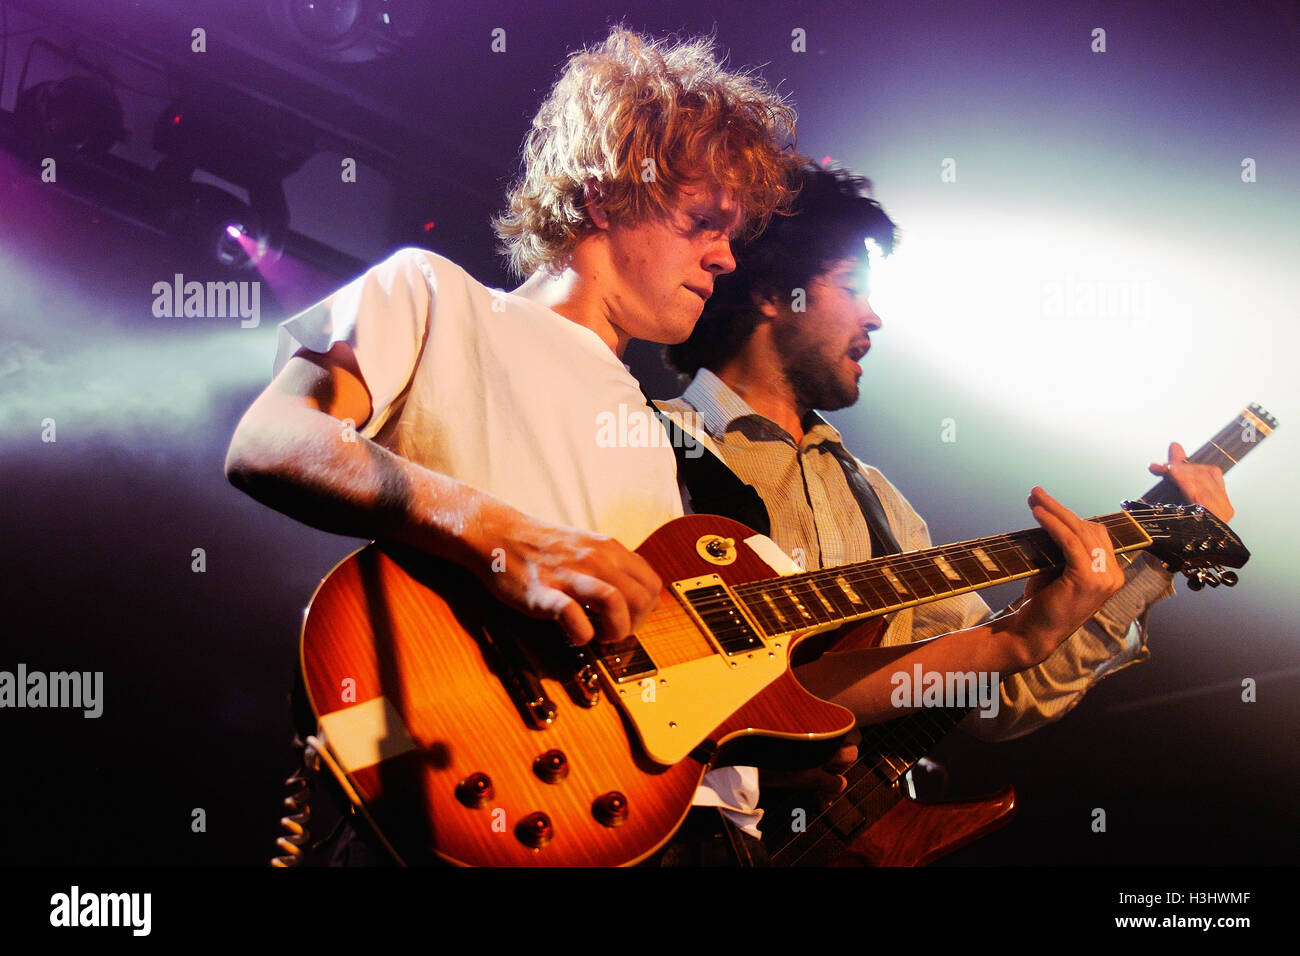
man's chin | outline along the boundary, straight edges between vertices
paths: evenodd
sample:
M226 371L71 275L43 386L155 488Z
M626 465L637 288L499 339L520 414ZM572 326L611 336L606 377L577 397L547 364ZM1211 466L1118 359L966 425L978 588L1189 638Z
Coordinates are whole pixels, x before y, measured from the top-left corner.
M669 345L679 344L687 340L694 330L702 314L702 307L700 312L672 329L665 330L665 334L669 336L662 340L662 344Z
M855 382L850 385L826 389L819 397L821 401L812 403L808 406L823 411L832 412L853 406L859 400L860 392L859 385Z

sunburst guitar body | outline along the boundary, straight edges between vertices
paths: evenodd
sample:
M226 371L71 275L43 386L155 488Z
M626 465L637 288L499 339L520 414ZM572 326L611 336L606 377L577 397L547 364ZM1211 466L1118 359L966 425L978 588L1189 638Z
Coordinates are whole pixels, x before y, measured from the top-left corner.
M632 642L578 652L566 644L558 627L505 610L470 573L454 565L371 544L342 561L323 581L310 603L302 633L301 662L309 698L319 722L323 754L344 787L401 861L412 864L438 859L462 865L610 865L635 863L651 855L669 839L689 810L697 785L725 742L749 735L805 742L833 740L853 727L851 712L807 694L789 673L789 651L800 636L771 636L730 593L735 586L776 576L752 546L767 542L736 522L713 516L687 516L662 527L637 550L667 583L658 608ZM825 748L811 747L806 764L823 759Z

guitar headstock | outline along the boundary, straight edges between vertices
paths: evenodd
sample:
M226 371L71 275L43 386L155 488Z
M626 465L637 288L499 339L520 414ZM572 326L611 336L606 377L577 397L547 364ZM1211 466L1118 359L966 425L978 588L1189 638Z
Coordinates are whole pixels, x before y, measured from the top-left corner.
M1248 412L1260 420L1271 431L1277 428L1277 419L1267 411L1258 403L1251 403L1247 408ZM1249 424L1248 420L1243 416L1241 423L1244 427Z
M1125 512L1139 524L1153 541L1149 549L1172 572L1182 571L1187 577L1192 590L1199 590L1206 584L1216 587L1221 583L1231 587L1237 583L1237 575L1224 567L1241 568L1249 560L1250 554L1238 536L1220 519L1201 505L1150 504L1139 500L1124 502L1122 506Z

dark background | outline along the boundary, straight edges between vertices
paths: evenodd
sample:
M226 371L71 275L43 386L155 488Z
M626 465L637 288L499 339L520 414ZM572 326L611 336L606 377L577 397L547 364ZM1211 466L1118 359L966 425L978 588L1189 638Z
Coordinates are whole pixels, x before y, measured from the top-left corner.
M840 4L426 5L422 27L401 50L366 63L333 63L274 31L262 2L5 2L2 108L12 111L23 60L31 52L29 84L73 71L73 54L114 73L131 135L112 154L147 171L157 161L148 130L173 97L196 90L225 99L234 128L290 116L311 158L285 183L295 232L280 272L265 275L261 326L243 330L235 319L155 319L153 282L217 276L128 198L112 204L72 185L42 184L5 122L0 160L0 482L6 562L0 669L104 671L106 701L100 720L58 710L1 711L3 863L263 864L273 853L282 779L294 768L287 704L302 608L320 578L358 543L320 533L261 507L226 484L221 464L236 421L270 375L275 322L310 304L393 249L418 240L492 285L507 285L489 231L532 113L571 48L600 39L616 19L650 33L715 31L735 64L756 64L799 105L801 147L867 173L928 271L925 293L959 284L969 315L897 292L867 367L861 404L832 418L858 456L880 467L928 520L937 543L1029 526L1023 495L1039 482L1080 513L1102 513L1151 486L1145 468L1175 436L1192 450L1253 399L1278 415L1283 429L1229 480L1240 534L1255 554L1237 590L1180 594L1154 612L1153 661L1104 682L1062 723L998 746L954 738L941 748L958 796L1015 783L1022 805L1014 824L947 859L946 864L1289 864L1297 825L1296 596L1291 581L1295 400L1292 367L1297 150L1297 15L1294 3L1188 4L874 3L848 13ZM1019 301L993 262L986 283L971 282L971 262L1010 248L1029 214L1151 248L1181 263L1188 286L1134 336L1105 327L1010 332L990 303ZM1077 401L1034 385L1042 371L1097 391L1096 416L1084 421ZM943 365L935 356L963 356L963 320L1006 364ZM675 391L651 348L635 346L628 359L658 395ZM1114 362L1076 366L1076 351L1104 336ZM961 191L941 192L939 161L959 157ZM1107 60L1088 51L1093 27L1108 29ZM939 421L958 415L958 443L938 442ZM342 156L358 158L358 183L339 183ZM1259 182L1240 182L1240 157L1258 159ZM1242 678L1258 680L1258 703L1240 702ZM189 52L193 27L207 30L207 54ZM1107 809L1107 833L1090 831L1094 807ZM793 28L808 31L808 53L791 51ZM979 230L944 235L944 222L974 222ZM495 27L506 29L507 52L489 51ZM192 548L206 549L206 572L191 571ZM44 418L57 421L57 442L41 442ZM207 832L191 832L193 809L206 811Z

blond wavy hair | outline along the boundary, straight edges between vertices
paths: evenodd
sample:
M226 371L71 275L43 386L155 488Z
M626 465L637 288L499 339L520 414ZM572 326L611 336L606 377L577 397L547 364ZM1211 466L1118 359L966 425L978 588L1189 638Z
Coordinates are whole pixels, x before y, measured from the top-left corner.
M543 266L556 267L565 261L583 234L593 228L585 207L587 182L594 183L603 209L616 221L638 222L669 213L681 187L698 183L717 184L728 190L742 211L744 233L758 233L773 212L789 206L788 170L793 158L795 110L759 77L745 72L727 72L714 54L714 39L654 40L616 26L603 43L574 53L537 113L524 143L520 174L507 193L507 208L493 220L501 251L515 275L526 276Z

